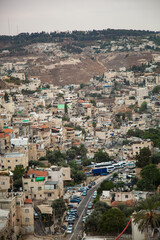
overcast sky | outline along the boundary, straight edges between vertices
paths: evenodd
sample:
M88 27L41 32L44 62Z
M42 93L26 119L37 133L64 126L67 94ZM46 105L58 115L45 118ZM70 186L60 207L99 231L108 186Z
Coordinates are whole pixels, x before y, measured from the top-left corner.
M160 31L160 0L0 0L0 35L14 35L23 32L39 32L43 31L50 32L55 31L80 30L105 29L109 28L118 29L130 29L149 30Z

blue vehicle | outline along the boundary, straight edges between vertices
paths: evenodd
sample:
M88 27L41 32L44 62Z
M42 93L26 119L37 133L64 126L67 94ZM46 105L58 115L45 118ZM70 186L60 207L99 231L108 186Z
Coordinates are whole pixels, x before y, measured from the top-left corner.
M92 173L95 175L106 175L112 172L113 172L114 168L115 170L114 166L107 166L105 167L101 167L92 169Z
M79 198L73 198L75 199L71 199L70 202L72 203L76 202L75 203L77 202L78 203L82 200Z
M101 175L102 173L106 173L107 175L107 168L99 168L97 169L93 169L92 172L94 175Z

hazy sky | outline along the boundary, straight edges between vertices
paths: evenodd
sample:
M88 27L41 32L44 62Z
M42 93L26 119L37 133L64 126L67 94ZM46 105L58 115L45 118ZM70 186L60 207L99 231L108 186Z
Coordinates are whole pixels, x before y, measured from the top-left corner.
M105 29L109 28L118 29L130 29L151 30L160 31L160 0L0 0L0 35L4 34L7 35L11 34L12 35L23 32L39 32L43 31L50 32L55 31L80 30Z

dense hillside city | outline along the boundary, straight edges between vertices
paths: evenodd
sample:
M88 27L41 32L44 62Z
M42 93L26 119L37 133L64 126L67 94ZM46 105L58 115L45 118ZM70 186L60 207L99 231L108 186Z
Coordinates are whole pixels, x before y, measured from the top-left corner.
M61 239L65 240L88 239L126 239L130 240L159 239L160 235L160 113L160 33L151 31L119 30L103 30L42 33L24 33L14 36L0 36L0 236L0 240L33 239Z

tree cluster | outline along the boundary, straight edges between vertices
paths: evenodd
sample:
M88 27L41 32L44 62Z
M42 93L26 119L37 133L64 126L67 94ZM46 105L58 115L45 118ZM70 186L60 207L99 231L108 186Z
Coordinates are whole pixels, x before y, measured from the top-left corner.
M120 210L118 209L114 209L108 206L106 203L98 201L95 205L94 211L92 213L87 219L85 225L85 230L91 234L100 234L98 235L112 234L119 233L124 228L126 221L124 213Z
M133 136L134 137L138 137L144 139L150 139L154 144L154 146L160 148L160 128L150 128L152 129L147 129L149 130L145 131L138 129L133 130L131 129L127 132L127 136L129 137Z

